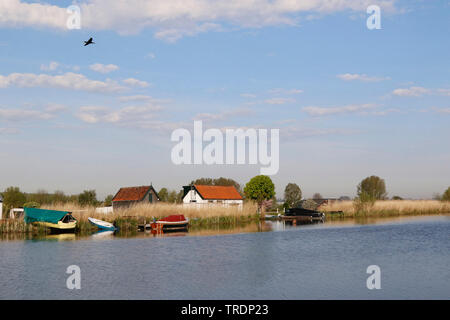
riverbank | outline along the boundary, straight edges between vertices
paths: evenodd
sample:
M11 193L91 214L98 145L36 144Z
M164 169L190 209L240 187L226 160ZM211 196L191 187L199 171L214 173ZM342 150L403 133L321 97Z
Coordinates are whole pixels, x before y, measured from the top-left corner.
M446 202L435 200L380 200L375 202L373 206L369 207L362 211L357 211L354 201L342 201L333 203L325 206L321 206L319 210L325 212L327 215L327 219L356 218L354 217L383 217L406 216L429 215L435 215L444 214L450 212L450 202Z
M181 214L190 219L190 227L205 227L214 225L229 226L237 225L259 220L259 216L257 213L257 206L252 203L245 203L241 210L238 206L228 207L204 207L198 208L188 207L178 204L168 204L164 203L156 204L140 204L129 208L116 210L112 213L99 213L94 206L81 206L75 203L63 203L65 204L43 205L42 209L65 211L69 211L78 220L76 231L80 233L89 232L96 228L89 223L88 216L113 223L123 232L136 232L138 224L148 223L155 219L159 219L174 214ZM0 233L9 233L13 232L22 233L31 233L42 232L41 228L34 227L25 223L22 219L7 219L0 222Z
M241 210L237 207L206 207L200 208L186 207L182 205L162 203L158 204L142 204L126 209L116 210L112 213L102 213L96 212L96 208L92 206L81 206L76 203L55 204L42 206L43 209L59 210L72 212L74 217L78 220L76 233L88 233L97 229L88 222L88 216L113 223L120 228L121 232L132 233L136 232L138 224L148 223L152 221L173 214L182 214L190 219L190 227L195 228L207 228L213 226L235 226L244 225L250 222L259 221L260 217L257 213L257 205L247 201ZM446 214L450 212L450 202L443 202L435 200L385 200L375 202L373 206L363 211L356 211L353 201L342 201L320 207L319 211L326 212L326 220L337 220L357 218L364 218L430 215ZM28 225L21 219L6 219L0 221L0 234L15 233L22 233L39 234L48 232L44 228Z

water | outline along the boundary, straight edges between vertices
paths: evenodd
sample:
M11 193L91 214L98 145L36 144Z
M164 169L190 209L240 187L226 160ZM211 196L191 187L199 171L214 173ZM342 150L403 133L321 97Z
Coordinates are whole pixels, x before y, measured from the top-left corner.
M248 227L234 233L229 230L223 234L210 232L194 231L188 236L158 237L143 235L133 238L119 238L107 234L81 238L77 241L63 241L65 236L36 240L0 241L0 299L450 299L450 218L443 216L401 220L377 220L365 225L350 223L328 223L321 225L287 228L281 223L266 223L263 227L254 225L254 230ZM381 269L381 290L368 290L366 286L366 268L370 265L378 265ZM70 265L78 265L81 269L81 290L69 290L66 286L66 268ZM258 231L276 230L273 232L251 232Z

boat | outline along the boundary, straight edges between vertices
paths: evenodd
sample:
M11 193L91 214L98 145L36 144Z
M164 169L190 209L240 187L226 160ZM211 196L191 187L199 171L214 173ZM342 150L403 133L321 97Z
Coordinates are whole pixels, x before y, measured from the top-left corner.
M189 219L185 217L183 216L185 215L171 215L154 222L151 224L152 230L159 231L168 231L183 230L187 230L189 225Z
M71 212L65 211L48 210L44 209L32 208L24 208L24 222L36 225L40 225L52 229L50 230L64 232L62 231L71 232L76 228L77 220L73 217Z
M99 228L99 229L112 231L116 230L116 228L112 223L97 219L89 217L88 220L91 224Z
M298 207L299 208L291 208L286 210L285 215L281 216L280 218L284 220L294 221L301 222L324 222L325 220L325 213L314 210L307 209Z

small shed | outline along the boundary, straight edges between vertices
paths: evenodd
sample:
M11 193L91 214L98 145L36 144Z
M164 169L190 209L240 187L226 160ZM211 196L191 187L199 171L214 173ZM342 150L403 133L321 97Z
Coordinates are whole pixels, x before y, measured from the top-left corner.
M112 205L113 209L123 208L127 208L133 205L139 204L150 203L156 203L160 201L160 199L156 191L152 185L148 186L128 187L120 188L112 200Z

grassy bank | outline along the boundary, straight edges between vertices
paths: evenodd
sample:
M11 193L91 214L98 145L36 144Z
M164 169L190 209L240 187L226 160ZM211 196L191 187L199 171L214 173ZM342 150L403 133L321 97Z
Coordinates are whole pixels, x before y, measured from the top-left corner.
M257 206L251 203L246 203L240 211L237 207L204 207L198 208L188 207L178 204L169 204L165 203L155 204L141 204L125 209L114 210L114 213L97 213L94 206L81 206L76 203L62 203L60 204L46 205L42 206L42 209L58 210L63 211L70 211L78 221L77 226L77 232L88 232L96 229L88 222L88 217L92 217L113 223L123 231L137 231L137 225L145 222L148 223L156 219L162 218L174 214L182 214L189 218L193 227L200 227L216 225L227 225L232 226L258 220L260 216L256 214ZM42 232L40 228L28 225L22 220L9 219L0 221L0 233L22 232L27 233L33 233Z
M73 212L74 217L78 220L77 227L77 233L88 233L96 229L88 222L87 218L92 217L114 223L124 232L136 232L138 224L151 222L153 218L158 219L173 214L182 214L191 220L191 227L196 229L205 228L242 226L259 219L256 204L246 203L241 211L236 207L209 207L196 208L173 204L162 203L158 204L142 204L126 209L116 210L112 213L107 214L95 212L95 207L81 206L75 203L44 205L42 209L49 209ZM373 206L364 211L356 211L353 201L343 201L321 207L320 210L327 213L327 219L341 219L367 217L387 217L420 215L443 214L450 213L450 203L433 200L386 200L384 201L376 201ZM38 234L47 232L43 228L26 224L22 219L0 220L0 234L17 233Z
M373 217L407 216L422 215L443 214L450 213L450 202L444 202L436 200L381 200L375 202L373 206L363 211L357 211L353 201L343 201L320 207L320 210L328 213L326 218L348 218L364 216ZM332 213L341 211L343 213Z
M89 217L95 218L114 223L122 230L136 230L138 224L151 222L154 218L159 219L174 214L182 214L191 220L191 226L226 225L232 225L247 222L253 220L257 220L259 216L256 214L257 206L251 203L246 203L240 211L237 207L204 207L198 208L188 207L178 204L169 204L165 203L153 204L141 204L125 209L114 210L114 212L106 214L96 212L94 207L82 207L77 204L71 203L66 204L59 204L48 206L44 206L45 209L69 211L73 212L73 216L78 220L78 227L80 231L89 230L92 228L87 219Z

